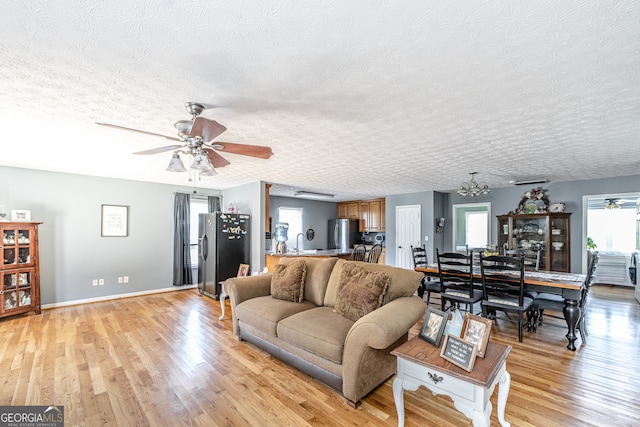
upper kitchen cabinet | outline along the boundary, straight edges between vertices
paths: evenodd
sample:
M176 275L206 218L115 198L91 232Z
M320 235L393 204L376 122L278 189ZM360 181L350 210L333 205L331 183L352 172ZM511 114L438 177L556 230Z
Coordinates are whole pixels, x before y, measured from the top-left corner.
M357 201L341 202L337 204L338 212L338 218L360 219L359 232L385 232L385 198L371 200L363 201Z
M385 199L375 199L377 200L363 201L360 202L360 232L385 232Z
M349 202L344 202L338 203L338 218L343 218L358 219L360 218L359 203L356 201L351 201Z

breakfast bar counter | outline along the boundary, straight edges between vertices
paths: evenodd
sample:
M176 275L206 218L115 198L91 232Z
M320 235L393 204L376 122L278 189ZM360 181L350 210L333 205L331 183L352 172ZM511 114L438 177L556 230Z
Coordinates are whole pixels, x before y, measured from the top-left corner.
M273 272L273 268L279 261L281 257L304 257L323 258L336 257L345 259L349 259L353 251L352 249L342 250L334 249L332 250L305 250L298 252L292 252L283 254L267 253L265 260L265 265L270 273Z

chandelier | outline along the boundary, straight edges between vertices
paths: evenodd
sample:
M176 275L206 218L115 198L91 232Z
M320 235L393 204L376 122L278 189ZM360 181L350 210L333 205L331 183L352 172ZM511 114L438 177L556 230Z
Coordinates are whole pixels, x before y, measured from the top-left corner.
M472 177L469 183L463 183L457 191L457 194L461 196L468 196L474 197L480 195L484 195L492 192L486 184L481 188L475 180L475 176L478 172L469 173Z

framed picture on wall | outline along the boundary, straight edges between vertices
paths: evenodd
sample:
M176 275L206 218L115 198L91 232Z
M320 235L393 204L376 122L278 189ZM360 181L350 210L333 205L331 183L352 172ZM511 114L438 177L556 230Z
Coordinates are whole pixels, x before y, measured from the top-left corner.
M124 237L128 236L128 206L112 205L106 205L102 205L101 237Z

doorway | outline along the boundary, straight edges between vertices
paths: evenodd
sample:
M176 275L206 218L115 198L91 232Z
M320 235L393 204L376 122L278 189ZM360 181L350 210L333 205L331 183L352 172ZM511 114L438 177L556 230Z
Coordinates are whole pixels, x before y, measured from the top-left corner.
M584 208L583 229L583 249L585 253L589 247L599 252L600 256L597 269L595 283L603 283L632 286L637 279L630 269L635 267L640 249L640 193L619 193L617 194L591 195L583 197ZM589 256L588 252L583 258L582 268L585 272Z
M468 248L484 248L490 243L491 229L490 231L491 217L491 203L474 203L472 204L463 204L453 205L453 247L454 251L464 251Z
M396 206L396 266L402 268L413 269L413 258L411 250L411 246L421 246L421 205L407 205L405 206Z

